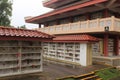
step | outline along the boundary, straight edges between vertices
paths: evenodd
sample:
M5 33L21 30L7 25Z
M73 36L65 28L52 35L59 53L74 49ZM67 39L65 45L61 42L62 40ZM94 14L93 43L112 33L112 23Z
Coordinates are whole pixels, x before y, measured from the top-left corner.
M95 75L93 76L87 77L83 79L80 80L93 80L99 76Z

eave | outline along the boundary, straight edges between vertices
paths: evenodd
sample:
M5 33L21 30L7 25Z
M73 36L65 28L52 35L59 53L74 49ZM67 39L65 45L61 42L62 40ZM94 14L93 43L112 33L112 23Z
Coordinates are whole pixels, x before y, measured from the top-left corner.
M57 8L70 3L74 3L76 1L87 1L85 0L50 0L46 2L43 2L43 6L46 7L50 8L57 9Z
M56 37L52 39L54 40L44 41L42 42L61 42L59 43L64 42L68 43L73 42L78 42L85 43L94 42L98 42L100 39L90 35L86 34L82 34L78 35L66 35L58 36L54 36Z
M48 34L38 31L32 30L22 29L12 28L8 28L1 26L0 27L0 40L26 40L24 41L28 40L29 42L29 40L36 41L37 40L38 41L47 40L51 40L54 36Z
M55 3L61 0L51 0L47 2L43 2L43 6L47 7L48 6L51 4Z
M45 14L31 18L26 20L27 23L32 23L39 24L40 22L39 23L36 21L40 20L39 21L45 18L56 15L60 14L74 10L75 10L85 7L90 6L95 4L102 3L107 1L109 0L93 0L88 2L87 2L80 5L79 4L68 7L57 10L54 10Z

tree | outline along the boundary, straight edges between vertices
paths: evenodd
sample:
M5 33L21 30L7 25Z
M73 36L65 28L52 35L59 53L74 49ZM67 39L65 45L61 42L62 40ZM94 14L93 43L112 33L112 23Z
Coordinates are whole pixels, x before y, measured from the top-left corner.
M12 1L10 0L0 0L0 26L10 26L10 18L12 15Z
M25 25L21 25L23 26L18 26L19 29L27 29Z

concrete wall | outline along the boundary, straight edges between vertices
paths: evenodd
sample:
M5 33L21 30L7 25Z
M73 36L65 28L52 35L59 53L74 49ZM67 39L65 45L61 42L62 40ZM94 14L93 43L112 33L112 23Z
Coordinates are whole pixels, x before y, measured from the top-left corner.
M40 42L24 41L0 41L0 77L6 76L10 76L23 74L27 74L31 73L40 72L42 71L42 57L41 44Z
M92 65L92 54L91 50L92 52L91 44L83 43L61 43L61 45L58 43L43 43L43 46L44 56L47 60L48 58L50 62L51 61L54 60L52 61L63 62L69 64L75 64L79 65L77 64L84 66Z

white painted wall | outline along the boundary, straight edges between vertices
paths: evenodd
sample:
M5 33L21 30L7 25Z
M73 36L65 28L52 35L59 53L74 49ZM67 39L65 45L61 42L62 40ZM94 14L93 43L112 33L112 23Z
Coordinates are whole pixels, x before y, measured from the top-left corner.
M80 64L83 66L87 66L87 44L85 43L81 44L80 45Z

